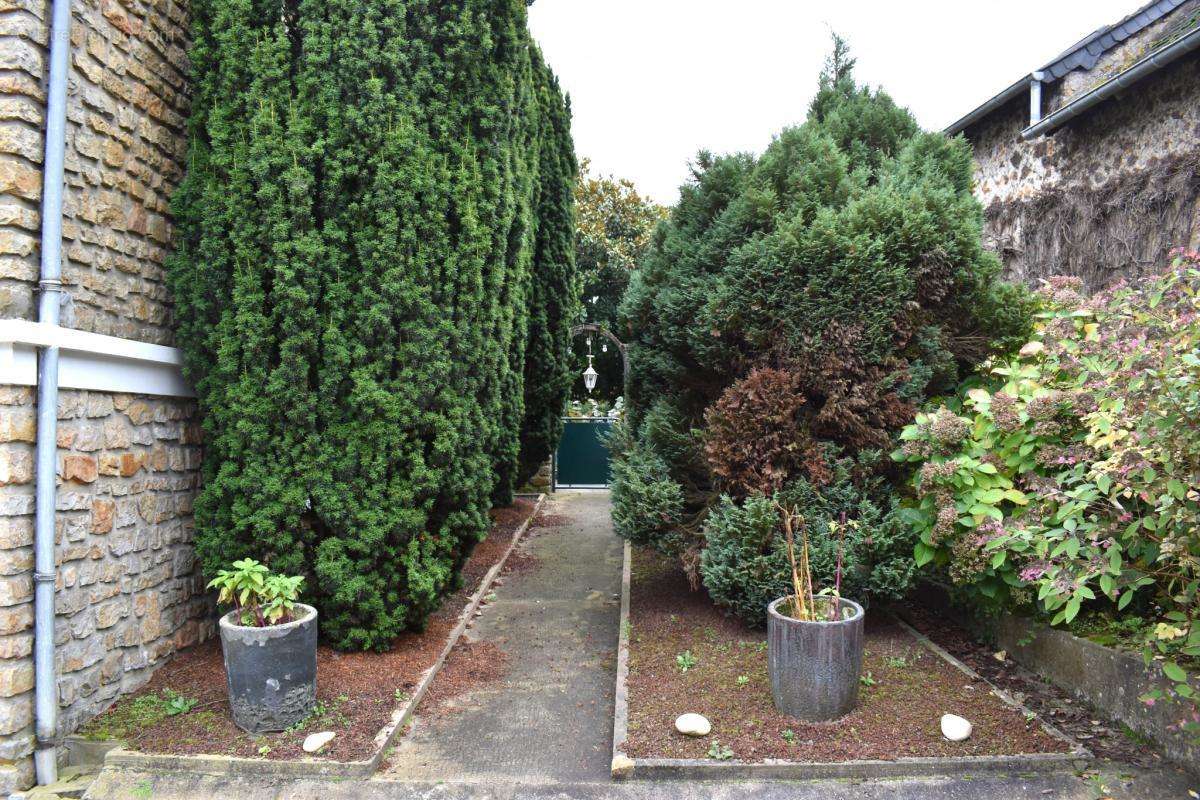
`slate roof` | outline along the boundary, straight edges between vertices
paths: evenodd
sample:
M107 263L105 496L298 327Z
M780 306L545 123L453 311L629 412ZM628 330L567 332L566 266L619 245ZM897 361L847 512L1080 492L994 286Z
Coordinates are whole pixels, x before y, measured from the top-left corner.
M1153 0L1116 23L1104 26L1078 41L1039 70L1045 76L1041 79L1047 83L1057 81L1075 69L1089 70L1094 68L1101 56L1105 53L1176 10L1189 0ZM1032 74L1022 77L943 130L949 135L954 135L1027 90Z
M1047 82L1057 80L1076 69L1091 70L1102 55L1184 4L1188 0L1154 0L1115 24L1102 27L1073 45L1041 69Z

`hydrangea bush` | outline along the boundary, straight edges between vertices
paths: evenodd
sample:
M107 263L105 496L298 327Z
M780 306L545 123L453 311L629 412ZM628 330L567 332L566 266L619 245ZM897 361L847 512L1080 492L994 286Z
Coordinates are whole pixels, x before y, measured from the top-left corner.
M1085 608L1120 612L1134 604L1148 620L1145 659L1158 661L1180 697L1193 698L1185 665L1200 655L1200 396L1200 255L1178 250L1171 270L1133 285L1122 284L1085 300L1075 279L1053 279L1042 292L1044 306L1033 339L1014 358L992 365L990 383L974 386L954 402L922 415L900 434L904 444L894 458L916 465L914 502L901 512L921 537L914 551L917 563L945 566L952 581L986 606L1027 605L1050 614L1052 624L1069 623ZM1200 731L1200 715L1189 723Z

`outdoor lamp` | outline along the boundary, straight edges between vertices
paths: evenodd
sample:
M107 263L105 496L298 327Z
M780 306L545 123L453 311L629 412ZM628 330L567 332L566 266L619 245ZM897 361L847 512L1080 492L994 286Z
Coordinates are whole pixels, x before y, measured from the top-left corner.
M596 386L598 378L598 374L592 364L592 360L593 356L589 353L588 357L589 361L588 366L583 375L585 387L590 394Z

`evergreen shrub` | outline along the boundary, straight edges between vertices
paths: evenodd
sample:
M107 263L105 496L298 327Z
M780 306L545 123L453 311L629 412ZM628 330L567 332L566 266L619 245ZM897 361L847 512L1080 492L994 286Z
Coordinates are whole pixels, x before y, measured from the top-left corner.
M831 531L831 523L839 523L842 514L859 524L844 529L841 595L867 605L873 600L897 599L906 595L917 571L911 555L916 537L898 516L896 501L878 479L866 489L854 482L855 466L844 459L834 463L830 481L820 488L801 478L773 496L756 494L739 503L726 495L707 517L704 527L705 545L698 570L713 601L727 607L752 626L766 625L766 605L792 591L790 566L777 502L787 507L803 509L810 542L810 561L815 587L835 588L839 539Z
M713 536L727 540L744 498L810 487L812 495L797 508L814 529L834 496L833 463L847 457L858 465L846 479L860 492L882 480L869 494L883 525L888 526L897 469L870 454L890 450L925 398L950 392L988 356L1019 346L1029 332L1033 303L1026 291L999 282L1000 263L981 243L982 211L971 192L972 156L967 142L920 130L912 116L880 90L867 90L853 80L853 61L838 40L804 124L780 132L761 156L701 154L675 208L657 231L620 307L630 346L629 411L639 469L614 469L614 497L629 474L644 483L647 464L666 464L667 475L654 474L656 483L678 485L683 502L676 527L627 527L618 519L618 531L633 539L657 530L692 569ZM703 522L723 494L731 497L712 526ZM708 556L713 581L726 556ZM627 520L653 518L649 507ZM733 598L738 592L718 588L713 594ZM751 574L729 565L727 576Z
M205 573L250 556L285 574L304 575L328 641L345 649L385 648L401 631L422 625L487 527L489 502L511 497L524 410L525 344L533 325L556 327L539 357L551 360L561 337L549 300L527 300L545 273L550 294L571 282L569 198L573 163L564 102L527 31L525 3L327 0L264 3L241 0L194 0L188 172L175 197L176 249L166 265L187 372L196 387L206 435L202 485L195 503L196 546ZM566 198L553 199L565 180Z

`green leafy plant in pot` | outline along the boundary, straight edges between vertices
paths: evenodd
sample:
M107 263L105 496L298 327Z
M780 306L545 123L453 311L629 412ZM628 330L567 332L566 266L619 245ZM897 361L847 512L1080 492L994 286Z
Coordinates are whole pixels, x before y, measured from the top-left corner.
M317 613L314 607L297 602L304 577L273 574L267 566L251 558L233 562L231 569L221 570L208 586L219 590L218 603L234 606L219 622L232 717L238 726L251 733L284 730L308 716L316 704L316 683Z
M830 526L839 541L839 561L834 587L815 592L809 561L809 539L804 518L790 508L777 504L785 534L792 575L792 594L775 600L768 606L768 666L775 705L781 712L805 721L823 721L840 718L857 705L862 660L864 611L861 605L840 596L841 572L841 542L847 527L857 524L844 518Z

